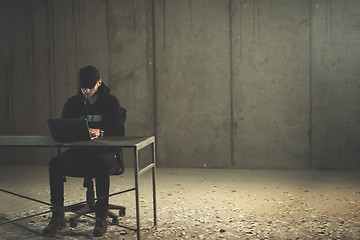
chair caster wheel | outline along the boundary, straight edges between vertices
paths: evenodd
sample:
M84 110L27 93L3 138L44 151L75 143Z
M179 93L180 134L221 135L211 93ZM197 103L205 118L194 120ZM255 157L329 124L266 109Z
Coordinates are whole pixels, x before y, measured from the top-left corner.
M116 225L120 224L119 223L119 220L117 216L112 218L112 223Z
M124 217L125 215L125 208L119 210L119 215L120 217Z
M70 226L73 228L77 227L78 223L76 219L71 218L69 219L70 221Z

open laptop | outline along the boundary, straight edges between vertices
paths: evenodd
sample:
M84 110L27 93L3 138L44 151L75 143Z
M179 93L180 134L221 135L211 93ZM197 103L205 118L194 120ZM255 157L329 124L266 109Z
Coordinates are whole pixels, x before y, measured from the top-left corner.
M65 142L84 141L91 140L95 138L91 138L87 121L87 119L77 119L70 118L56 119L52 119L48 118L47 120L51 135L52 135L53 139L59 142Z

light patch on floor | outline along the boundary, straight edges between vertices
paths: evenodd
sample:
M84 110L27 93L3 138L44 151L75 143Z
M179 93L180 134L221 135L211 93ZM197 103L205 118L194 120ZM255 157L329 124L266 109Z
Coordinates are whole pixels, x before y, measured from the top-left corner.
M275 170L210 169L165 169L159 168L157 172L157 213L158 217L157 228L152 228L153 220L151 184L151 176L149 172L140 178L141 232L142 239L360 239L360 175L358 171ZM46 166L1 166L0 175L1 188L29 196L49 203L49 191ZM17 222L0 226L0 239L92 239L93 220L85 217L80 218L78 227L71 229L69 225L55 238L41 236L42 229L49 221L50 213ZM0 192L0 213L1 221L48 210L48 206L6 194ZM120 219L120 224L135 227L135 199L133 191L119 196L112 197L109 203L127 206L126 216ZM69 178L65 184L65 193L66 205L85 200L85 193L81 179ZM134 186L133 169L127 169L123 176L111 176L111 193ZM106 236L98 239L136 239L136 233L116 226L109 226Z

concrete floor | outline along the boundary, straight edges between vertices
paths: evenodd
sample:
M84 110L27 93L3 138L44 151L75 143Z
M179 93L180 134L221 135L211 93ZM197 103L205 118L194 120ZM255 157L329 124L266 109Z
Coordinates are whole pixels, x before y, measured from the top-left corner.
M142 230L141 234L144 239L360 239L360 175L358 171L271 170L209 169L157 169L158 228L151 230L152 220L151 178L149 173L142 176L140 183ZM49 192L46 166L1 166L0 175L1 188L48 202ZM41 235L42 228L48 223L50 214L46 214L11 224L0 225L0 239L92 239L93 221L83 217L77 228L66 227L58 237L49 238ZM26 200L0 192L0 216L3 220L48 210L47 206ZM127 215L120 220L121 224L135 227L134 193L130 192L111 199L110 203L120 203L127 207ZM81 179L68 178L65 189L66 204L84 200L85 193ZM133 185L133 169L127 169L124 175L111 177L111 191L121 190ZM136 239L136 235L131 231L111 225L104 239Z

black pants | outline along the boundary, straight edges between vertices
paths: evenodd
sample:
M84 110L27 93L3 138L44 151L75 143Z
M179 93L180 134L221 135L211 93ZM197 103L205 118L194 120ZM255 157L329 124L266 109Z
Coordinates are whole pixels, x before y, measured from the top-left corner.
M104 149L82 149L70 149L60 154L52 159L49 164L49 175L50 187L51 203L55 208L58 207L62 208L64 205L64 185L63 176L84 177L94 177L96 184L96 194L97 198L107 197L96 202L96 217L101 218L105 218L108 210L108 199L110 183L110 179L109 175L117 171L119 167L116 155L114 152Z

